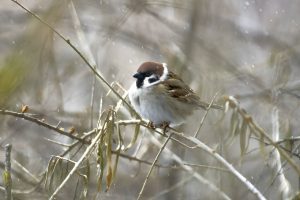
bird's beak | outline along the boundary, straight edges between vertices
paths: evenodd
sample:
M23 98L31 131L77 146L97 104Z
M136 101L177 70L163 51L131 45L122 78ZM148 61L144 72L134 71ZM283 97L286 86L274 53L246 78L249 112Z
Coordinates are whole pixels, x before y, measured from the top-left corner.
M142 74L138 72L139 73L134 74L133 77L137 79L143 79L144 78L143 74Z

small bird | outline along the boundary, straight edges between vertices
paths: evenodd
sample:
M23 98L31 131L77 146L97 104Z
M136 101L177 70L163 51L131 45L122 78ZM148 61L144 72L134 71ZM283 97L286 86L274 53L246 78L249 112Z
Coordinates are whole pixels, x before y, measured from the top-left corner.
M128 96L133 108L144 118L148 119L155 127L168 126L173 127L182 124L186 119L190 115L196 110L201 108L206 110L209 106L209 104L201 101L199 96L197 96L191 88L177 75L169 70L166 63L145 62L140 65L137 71L133 76L137 81L130 87ZM223 109L221 106L213 104L210 108Z

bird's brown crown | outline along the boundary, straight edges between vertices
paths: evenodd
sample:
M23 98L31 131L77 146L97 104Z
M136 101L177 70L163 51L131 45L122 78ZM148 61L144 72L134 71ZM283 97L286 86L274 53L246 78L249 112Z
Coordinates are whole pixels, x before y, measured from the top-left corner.
M138 73L145 74L155 74L159 76L160 77L162 76L164 69L163 65L161 63L151 62L145 62L141 64L137 71Z

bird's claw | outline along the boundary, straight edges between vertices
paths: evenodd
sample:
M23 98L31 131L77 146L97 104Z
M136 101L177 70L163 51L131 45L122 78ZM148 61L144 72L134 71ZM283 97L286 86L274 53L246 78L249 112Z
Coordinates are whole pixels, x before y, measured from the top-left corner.
M155 129L156 128L153 122L151 121L149 121L147 125L148 128Z
M164 122L157 126L155 126L155 124L151 121L150 120L147 124L147 127L153 129L157 128L161 128L163 131L163 135L166 135L167 129L168 128L170 123L168 122Z
M166 135L167 128L168 128L170 123L168 122L164 122L160 125L160 129L161 127L163 131L163 135Z

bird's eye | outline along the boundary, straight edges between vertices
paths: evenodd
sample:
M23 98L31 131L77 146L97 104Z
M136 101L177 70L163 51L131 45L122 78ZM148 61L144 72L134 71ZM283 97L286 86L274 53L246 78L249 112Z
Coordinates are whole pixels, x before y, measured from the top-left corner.
M156 77L152 77L154 78L149 78L148 81L150 83L152 83L158 80L158 78Z

